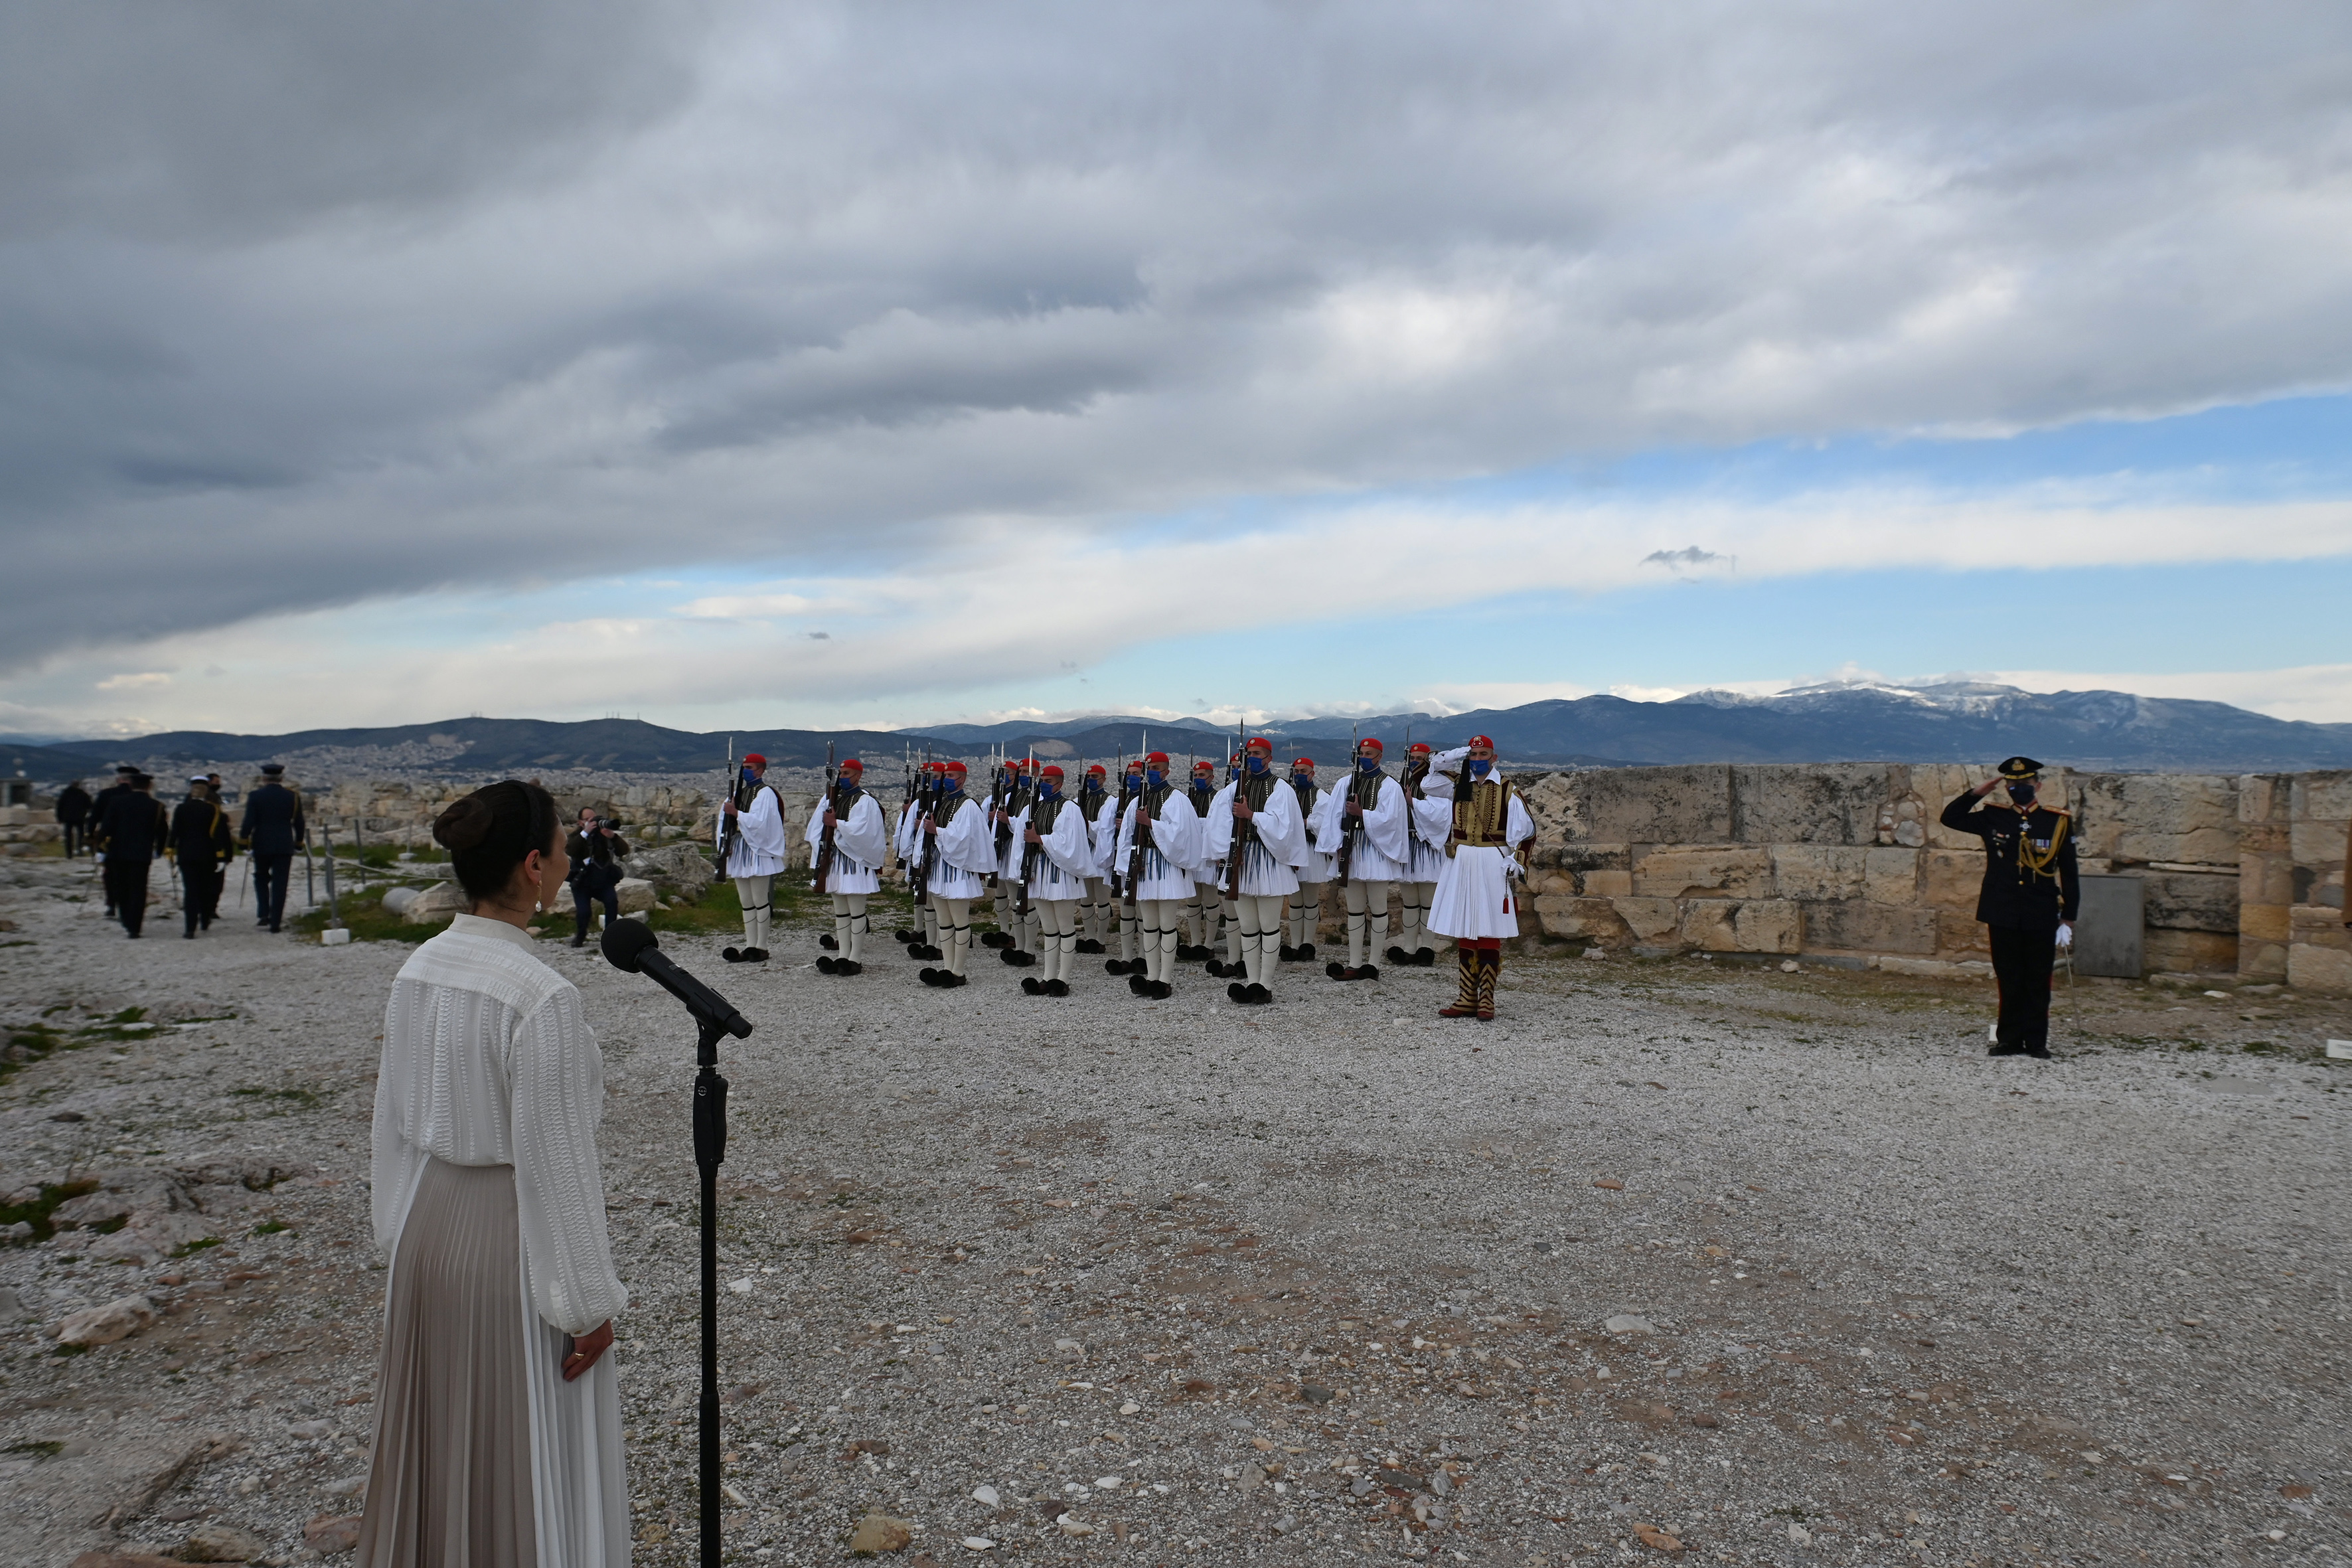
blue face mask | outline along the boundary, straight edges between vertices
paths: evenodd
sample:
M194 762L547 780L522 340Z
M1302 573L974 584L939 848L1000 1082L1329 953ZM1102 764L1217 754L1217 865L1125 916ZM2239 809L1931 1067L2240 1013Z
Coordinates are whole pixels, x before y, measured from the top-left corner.
M1246 766L1252 774L1263 774L1267 770L1267 762L1265 758L1254 755L1247 759Z
M1049 781L1040 781L1036 790L1041 799L1049 801L1058 797L1058 786Z
M1489 760L1468 759L1468 768L1473 777L1484 778L1491 769L1493 763Z
M1148 787L1157 788L1163 783L1163 775L1160 771L1147 769L1144 776Z
M1312 773L1301 771L1295 771L1291 776L1291 782L1297 785L1311 785L1314 782Z
M960 792L963 785L963 780L957 775L950 774L943 779L943 789L950 794Z
M2037 793L2037 786L2031 783L2019 782L2010 784L2007 787L2007 793L2014 804L2020 806L2025 806L2032 804Z
M1358 758L1358 766L1362 772L1370 773L1377 770L1380 765L1380 758L1376 756L1365 756Z

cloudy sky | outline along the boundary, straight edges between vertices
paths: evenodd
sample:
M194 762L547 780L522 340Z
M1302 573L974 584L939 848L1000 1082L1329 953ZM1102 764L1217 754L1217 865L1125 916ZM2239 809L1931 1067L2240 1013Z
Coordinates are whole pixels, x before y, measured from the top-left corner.
M1948 671L2231 700L2292 718L2352 719L2352 12L2338 4L736 4L731 0L415 0L402 6L11 0L0 69L0 731L70 733L628 713L675 724L900 724L1025 712L1375 710Z

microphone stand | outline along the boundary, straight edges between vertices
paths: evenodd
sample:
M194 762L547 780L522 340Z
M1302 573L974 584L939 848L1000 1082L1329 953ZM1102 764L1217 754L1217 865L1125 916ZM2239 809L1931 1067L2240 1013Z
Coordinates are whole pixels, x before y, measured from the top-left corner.
M725 1152L727 1080L716 1071L718 1040L730 1031L706 1018L698 1018L698 1071L693 1089L693 1138L700 1181L701 1313L701 1388L699 1408L700 1568L721 1568L720 1520L721 1472L718 1379L718 1279L716 1177Z

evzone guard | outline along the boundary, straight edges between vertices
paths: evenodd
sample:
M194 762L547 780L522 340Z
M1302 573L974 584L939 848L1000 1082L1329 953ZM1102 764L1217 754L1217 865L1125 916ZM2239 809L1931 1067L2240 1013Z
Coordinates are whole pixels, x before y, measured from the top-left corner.
M1174 993L1170 978L1177 960L1178 925L1195 887L1194 869L1202 858L1202 821L1186 796L1169 782L1167 753L1155 752L1145 757L1144 786L1129 804L1120 820L1116 856L1129 898L1138 910L1143 973L1129 975L1129 989L1138 995L1163 1000Z
M1432 767L1431 748L1424 742L1410 743L1402 785L1411 812L1406 872L1400 884L1400 931L1398 942L1387 948L1384 954L1392 963L1431 967L1436 955L1426 936L1426 918L1445 857L1443 833L1433 839L1420 829L1418 803L1426 798L1426 780Z
M1414 803L1414 820L1421 831L1444 845L1444 859L1429 911L1428 930L1456 941L1458 998L1439 1016L1491 1021L1501 963L1501 940L1518 935L1518 882L1526 874L1525 857L1536 834L1532 819L1517 790L1495 771L1492 740L1476 735L1466 747L1450 750L1433 758L1424 797Z
M945 763L939 805L925 824L927 884L939 915L946 966L923 968L919 976L927 984L950 989L969 984L966 971L971 943L971 909L997 864L994 837L984 807L963 794L968 767L959 760Z
M923 873L928 840L923 829L936 808L946 764L931 760L923 764L917 796L902 813L893 837L898 866L905 872L913 896L919 925L899 933L909 958L936 962L941 959L938 914Z
M1112 804L1106 768L1097 763L1087 767L1073 802L1087 823L1090 847L1097 864L1087 877L1076 913L1079 933L1072 951L1081 955L1100 955L1107 951L1104 942L1104 922L1108 910L1106 879L1101 869L1103 858L1098 847L1104 822Z
M1323 888L1331 875L1332 857L1320 845L1317 836L1325 793L1317 786L1313 758L1302 755L1294 759L1288 782L1298 805L1308 851L1307 860L1296 870L1300 886L1287 902L1283 942L1276 948L1281 962L1312 962L1317 956L1315 942Z
M1241 775L1216 794L1204 822L1204 859L1213 858L1225 868L1223 893L1238 932L1241 973L1226 989L1229 998L1238 1004L1260 1005L1272 1001L1269 983L1277 961L1286 907L1298 888L1297 868L1307 861L1309 852L1297 795L1272 770L1272 742L1260 737L1247 742ZM1221 972L1233 975L1230 964Z
M1222 868L1205 861L1192 868L1195 885L1187 901L1183 920L1191 925L1194 941L1188 945L1179 939L1176 955L1178 962L1220 962L1218 951L1223 940ZM1192 763L1185 799L1200 820L1206 821L1217 791L1214 763L1208 759L1198 759ZM1222 973L1221 967L1209 971L1213 976Z
M1377 980L1380 973L1369 961L1375 928L1386 926L1388 885L1402 879L1407 871L1409 826L1405 795L1396 781L1381 771L1383 743L1369 736L1357 742L1351 774L1344 786L1328 795L1317 843L1332 845L1335 857L1334 877L1342 887L1348 920L1349 959L1345 964L1334 960L1326 966L1330 978L1342 981Z
M787 837L777 794L763 782L768 762L760 753L748 753L732 784L731 797L723 803L717 833L723 871L734 883L740 905L745 938L744 946L723 948L721 957L728 963L765 961L769 956L767 942L772 927L772 880L786 868Z
M995 836L996 861L993 876L994 917L1000 930L982 937L982 945L997 950L1002 963L1024 968L1038 962L1034 949L1038 925L1035 910L1026 907L1027 892L1021 872L1025 852L1014 828L1015 816L1028 809L1034 791L1034 761L1015 758L1000 768L990 807L990 822Z
M1076 911L1097 864L1090 828L1081 806L1063 795L1064 769L1049 764L1039 773L1031 801L1014 818L1015 838L1024 857L1021 873L1028 901L1041 926L1043 973L1024 977L1022 986L1027 994L1066 997L1076 948Z
M1105 961L1105 972L1113 975L1143 975L1148 964L1140 951L1139 906L1125 883L1126 861L1119 855L1119 838L1129 805L1145 787L1145 759L1139 757L1125 763L1120 789L1095 826L1100 864L1111 901L1111 915L1119 931L1119 957Z
M861 787L863 764L854 757L844 762L806 826L805 837L815 847L813 889L831 898L835 926L830 942L841 956L822 953L815 963L821 973L853 976L861 973L869 926L866 900L880 889L879 869L889 849L889 834L880 805Z

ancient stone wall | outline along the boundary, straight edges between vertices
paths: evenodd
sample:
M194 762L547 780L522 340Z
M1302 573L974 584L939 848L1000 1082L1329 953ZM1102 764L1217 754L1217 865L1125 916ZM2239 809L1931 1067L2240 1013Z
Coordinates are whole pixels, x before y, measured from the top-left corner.
M2299 987L2336 993L2352 992L2352 934L2345 929L2345 865L2348 830L2352 832L2352 772L2251 775L2242 781L2239 906L2241 974L2263 981L2285 980Z

